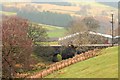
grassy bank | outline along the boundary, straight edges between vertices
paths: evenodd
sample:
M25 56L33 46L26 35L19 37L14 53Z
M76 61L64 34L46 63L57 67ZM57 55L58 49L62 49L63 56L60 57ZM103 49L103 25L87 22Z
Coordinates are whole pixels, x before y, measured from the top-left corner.
M53 74L48 75L46 78L117 78L118 76L118 47L112 47L104 49L100 52L103 54L96 57L80 62L79 62L68 67L62 69L53 73Z

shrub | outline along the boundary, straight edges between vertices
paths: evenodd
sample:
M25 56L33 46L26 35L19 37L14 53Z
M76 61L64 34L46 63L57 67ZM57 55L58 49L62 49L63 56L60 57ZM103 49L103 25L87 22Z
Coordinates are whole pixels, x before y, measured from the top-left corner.
M62 56L59 54L57 54L57 58L59 62L60 61L62 60Z

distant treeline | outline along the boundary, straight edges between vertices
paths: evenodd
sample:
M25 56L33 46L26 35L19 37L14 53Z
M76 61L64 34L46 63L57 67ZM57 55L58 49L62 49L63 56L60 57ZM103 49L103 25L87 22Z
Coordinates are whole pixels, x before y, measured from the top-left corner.
M59 1L61 2L36 2L38 1L34 2L36 1L32 2L32 3L43 4L50 4L62 6L71 6L71 3L65 2Z
M115 1L111 2L99 2L99 3L109 6L116 8L118 8L118 2L113 2Z
M33 22L45 24L50 25L64 27L68 26L69 23L73 20L71 16L67 14L55 13L47 11L39 12L37 9L30 5L25 6L24 8L20 9L13 7L9 8L4 6L2 6L2 10L5 11L9 12L13 12L17 13L18 16L25 18Z
M33 22L45 24L49 25L60 26L64 27L68 26L68 24L72 21L72 17L70 15L64 14L54 13L46 11L41 12L33 11L35 12L30 11L26 11L22 10L18 12L17 11L17 15L25 18Z

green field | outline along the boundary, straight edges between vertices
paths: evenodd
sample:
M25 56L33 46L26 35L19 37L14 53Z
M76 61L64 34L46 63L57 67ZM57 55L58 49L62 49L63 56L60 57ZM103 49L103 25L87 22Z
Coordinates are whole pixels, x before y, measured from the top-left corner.
M118 78L118 47L112 47L108 48L101 50L102 55L96 56L98 57L91 58L87 60L80 62L74 64L55 72L54 73L47 76L46 78Z
M90 1L86 1L76 0L78 1L71 0L71 3L79 4L78 3L81 5L91 5L93 7L104 7L102 8L107 7L113 9L117 9L108 5L106 5L99 3L101 1L97 2L92 1L94 2Z
M3 14L9 16L16 15L16 13L12 12L10 12L0 11L0 14Z
M42 23L43 28L47 29L47 31L48 37L52 38L56 37L55 38L63 37L65 32L66 32L66 29L62 27L55 26L47 25L43 25Z
M56 42L36 42L36 44L47 45L58 45L58 44L57 40Z

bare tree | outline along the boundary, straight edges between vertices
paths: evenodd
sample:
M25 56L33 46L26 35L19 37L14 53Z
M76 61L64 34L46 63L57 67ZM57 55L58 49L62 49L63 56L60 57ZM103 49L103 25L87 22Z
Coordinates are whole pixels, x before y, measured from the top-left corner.
M99 28L100 27L99 22L95 19L92 17L85 17L82 21L84 24L85 22L85 26L86 25L88 30L92 31L96 31L98 27Z
M77 32L86 32L88 30L86 25L83 21L82 23L80 19L74 19L76 20L72 21L68 29L68 33L73 34Z
M86 17L81 20L82 19L76 19L73 21L71 23L68 29L67 35L76 34L74 33L78 33L80 34L73 37L71 37L67 39L63 40L64 44L67 43L65 44L69 44L69 42L72 42L72 44L79 45L90 44L97 43L100 39L100 37L89 34L89 31L96 31L96 30L99 26L99 22L92 17Z

